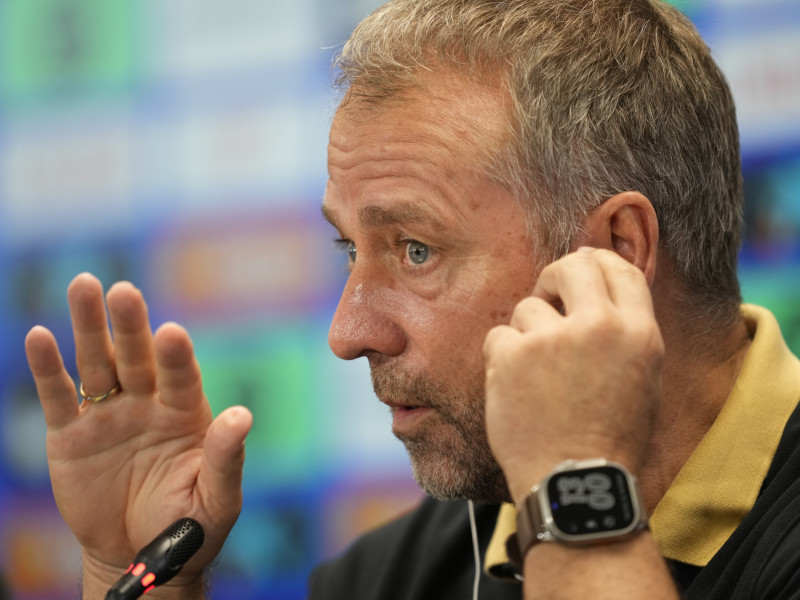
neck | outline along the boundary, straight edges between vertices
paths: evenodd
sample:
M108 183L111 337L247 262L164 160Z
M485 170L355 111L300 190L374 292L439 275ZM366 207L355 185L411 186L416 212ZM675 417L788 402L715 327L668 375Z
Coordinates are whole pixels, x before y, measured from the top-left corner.
M751 342L750 333L742 317L715 336L714 344L709 344L706 335L704 344L693 342L694 336L686 330L689 324L679 318L666 316L659 319L666 348L666 355L663 374L663 394L661 409L655 424L649 449L640 473L642 489L647 507L652 512L676 476L715 421L732 390Z

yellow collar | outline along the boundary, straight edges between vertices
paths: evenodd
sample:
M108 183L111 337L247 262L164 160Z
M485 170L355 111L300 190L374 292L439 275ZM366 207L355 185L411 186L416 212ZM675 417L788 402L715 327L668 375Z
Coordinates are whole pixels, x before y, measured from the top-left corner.
M705 566L729 537L752 507L768 470L787 421L800 399L800 362L784 344L777 321L768 310L745 304L741 309L753 339L731 394L716 420L669 488L651 516L650 527L665 557L699 566ZM505 550L505 540L516 528L516 513L512 504L504 504L501 508L494 533L485 557L485 570L491 574L501 573L508 560Z
M705 566L738 526L754 504L773 457L786 423L800 399L800 362L786 347L774 316L764 308L745 305L741 311L754 338L730 396L713 425L679 473L656 508L650 520L650 526L665 557L698 566Z

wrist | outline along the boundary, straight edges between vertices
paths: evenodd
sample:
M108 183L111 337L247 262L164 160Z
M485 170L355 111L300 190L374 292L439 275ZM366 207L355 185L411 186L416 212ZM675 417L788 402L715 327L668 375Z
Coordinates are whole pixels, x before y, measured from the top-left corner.
M585 460L568 460L559 464L537 483L523 499L517 502L517 531L508 538L507 547L512 562L521 564L526 553L539 542L556 542L560 544L581 546L601 544L627 539L636 535L647 527L647 517L637 480L622 464L600 458Z
M83 552L83 559L82 578L83 600L104 600L108 592L124 574L128 566L122 567L94 559ZM180 574L173 579L147 593L146 598L150 600L202 600L206 598L204 570L193 576Z
M178 583L169 582L147 593L148 600L202 600L206 599L204 581L199 578L197 580L178 584ZM84 575L82 599L87 600L104 600L110 588L116 583L116 579L110 583L97 579L89 579Z
M672 577L652 535L645 530L642 534L618 543L586 547L575 547L558 544L539 544L528 552L524 564L524 580L536 581L536 585L525 598L549 600L568 598L608 597L621 598L646 598L650 600L678 600Z
M502 466L512 503L517 507L526 499L531 492L533 487L541 483L557 465L563 462L567 458L561 459L539 456L534 459L524 459L520 457L508 461Z
M180 583L172 581L168 582L161 586L154 589L147 593L146 600L203 600L206 598L205 589L205 583L202 576L192 581Z
M103 600L107 592L122 575L126 567L121 568L117 565L113 565L93 558L84 550L82 553L82 584L83 594L82 596L84 600Z

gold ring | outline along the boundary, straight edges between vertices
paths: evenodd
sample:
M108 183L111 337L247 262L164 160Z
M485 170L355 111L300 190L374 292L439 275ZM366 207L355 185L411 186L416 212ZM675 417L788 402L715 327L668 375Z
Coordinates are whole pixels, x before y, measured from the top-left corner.
M121 391L121 385L118 380L110 391L100 395L92 395L86 394L82 383L81 381L80 388L80 393L83 399L95 403L101 402L107 399L117 393Z

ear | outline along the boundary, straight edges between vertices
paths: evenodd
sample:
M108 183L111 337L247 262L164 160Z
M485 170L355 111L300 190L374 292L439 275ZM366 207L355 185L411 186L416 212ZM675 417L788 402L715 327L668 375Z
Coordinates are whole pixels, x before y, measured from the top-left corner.
M589 214L583 225L582 231L572 249L585 245L612 250L642 270L650 286L655 274L657 253L659 241L658 223L654 208L647 197L638 192L626 191L611 197Z

